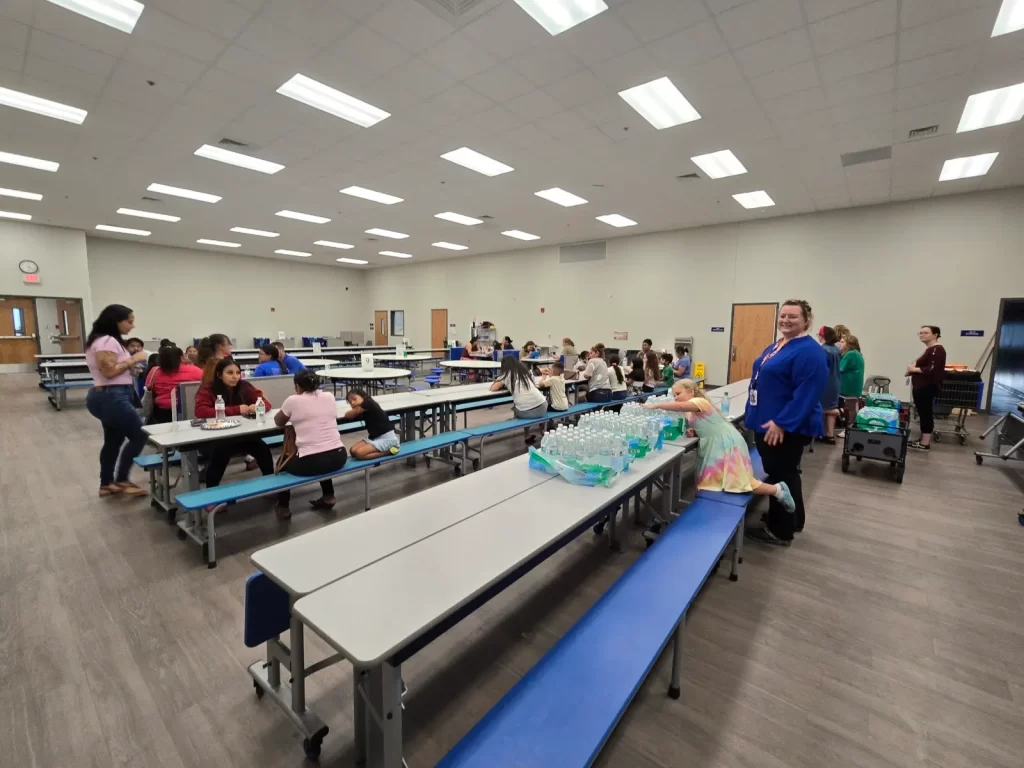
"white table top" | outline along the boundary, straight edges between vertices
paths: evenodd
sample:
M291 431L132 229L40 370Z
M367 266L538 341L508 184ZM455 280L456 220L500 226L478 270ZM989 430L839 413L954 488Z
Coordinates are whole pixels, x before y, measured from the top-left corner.
M521 358L521 362L525 364L548 365L560 361L560 358L542 357L540 358Z
M440 365L447 368L462 369L495 370L500 369L500 363L492 360L482 360L463 359L452 361L442 361Z
M380 662L440 622L623 493L638 486L682 454L681 448L668 447L637 461L609 488L576 486L560 479L521 493L346 576L299 600L293 610L311 627L357 667L368 667ZM426 510L425 504L413 516Z
M323 367L337 365L341 364L339 360L331 359L319 359L297 358L300 359L304 366L308 368Z
M65 360L50 362L43 362L38 366L45 369L80 369L87 368L87 365L84 356L79 360Z
M37 354L33 357L38 360L46 360L85 359L85 353L55 353L53 354Z
M335 379L368 380L382 380L411 377L412 372L407 369L376 367L369 371L356 367L342 367L340 368L332 368L322 371L319 375Z
M450 349L442 347L443 348L423 348L411 349L409 350L411 354L432 353L438 353L436 352L447 353Z
M427 354L411 354L404 356L397 354L392 354L373 354L375 360L394 362L418 362L436 359L434 356Z
M300 596L308 594L373 563L538 485L552 481L555 477L528 469L528 457L524 455L403 498L378 508L311 531L253 553L250 561L290 594Z
M729 412L728 417L730 421L735 422L743 417L746 409L750 382L750 378L739 380L729 385L705 391L705 396L720 408L724 394L729 393Z

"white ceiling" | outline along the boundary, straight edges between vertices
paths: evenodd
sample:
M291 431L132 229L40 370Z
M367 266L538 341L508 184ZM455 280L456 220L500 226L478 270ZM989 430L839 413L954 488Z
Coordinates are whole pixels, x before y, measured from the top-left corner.
M339 255L388 266L523 247L499 232L516 228L540 235L539 246L1024 184L1024 123L955 134L968 95L1024 81L1024 31L989 39L1000 0L606 0L611 9L553 38L511 0L481 0L467 23L455 25L415 0L149 0L134 33L128 36L42 0L0 0L0 85L89 110L81 127L0 106L0 150L61 162L57 174L0 165L0 186L43 193L41 203L0 197L0 209L33 214L35 222L92 230L99 223L152 230L147 242L198 249L197 238L232 240L244 245L228 252L270 257L277 248L314 252L309 261L333 264ZM276 94L276 89L298 71L393 113L367 130ZM656 132L616 92L667 75L702 115L699 121ZM272 177L192 156L197 147L225 137L254 145L249 153L287 166ZM750 173L719 180L676 180L698 170L688 158L731 148ZM515 172L490 179L440 159L440 154L465 145L515 167ZM938 184L940 169L948 158L1000 151L988 176ZM159 204L141 201L153 181L223 195L216 205L166 197ZM842 169L840 154L891 144L893 159ZM351 184L401 196L406 202L388 207L338 193ZM555 185L591 201L567 210L532 194ZM730 196L763 188L777 202L774 208L747 212ZM181 223L166 223L115 215L120 206L180 215ZM332 223L319 226L274 216L282 208L332 217ZM442 210L494 219L468 228L433 218ZM409 240L368 242L371 226L407 232ZM620 212L640 225L616 230L593 217ZM233 226L279 231L275 240L230 233ZM930 139L908 141L908 130L937 123L940 131ZM317 238L354 243L357 248L343 252L312 245ZM471 246L461 253L430 247L435 240ZM387 249L413 253L413 262L376 255Z

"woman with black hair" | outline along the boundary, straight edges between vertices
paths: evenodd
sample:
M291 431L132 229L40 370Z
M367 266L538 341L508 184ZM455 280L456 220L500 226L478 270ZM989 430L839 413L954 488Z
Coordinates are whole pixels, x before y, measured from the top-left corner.
M825 435L814 439L820 442L832 445L836 443L834 432L837 419L839 415L840 373L841 354L838 346L839 336L833 327L823 326L819 330L818 338L826 355L828 367L828 375L822 397L821 402L824 418Z
M181 383L202 381L202 370L184 359L182 350L173 346L165 346L160 348L156 367L152 368L146 382L146 388L153 393L153 409L146 424L168 423L172 421L171 402L171 393Z
M911 379L913 401L919 418L921 435L919 439L908 443L909 447L920 450L929 450L934 428L934 403L945 374L946 354L945 349L939 342L941 334L939 326L922 326L919 330L919 339L926 347L925 352L907 367L906 373Z
M281 428L290 423L295 432L297 455L290 459L284 469L291 474L306 477L328 474L342 470L348 458L337 428L337 406L333 395L320 389L318 377L308 370L294 375L295 394L287 398L275 416L275 424ZM332 509L336 502L332 480L328 479L320 481L322 497L309 503L313 509L326 510ZM290 492L285 491L279 494L277 512L279 518L290 519Z
M398 454L400 450L400 441L390 419L377 402L362 389L352 388L347 391L346 399L351 408L342 418L347 421L360 420L364 422L367 433L367 439L358 441L351 448L351 455L357 460L373 459Z
M253 377L279 376L288 374L287 366L281 358L281 352L278 347L268 344L261 347L258 352L258 359L259 363L252 373Z
M513 398L513 412L516 419L534 419L542 417L547 413L548 403L545 396L536 385L532 374L524 364L512 356L506 356L501 359L500 370L497 378L489 388L493 391L508 390ZM535 437L530 436L528 427L525 432L527 444L533 442Z
M605 403L611 401L612 390L609 380L609 372L608 367L603 357L604 347L601 343L591 348L586 366L580 377L587 380L587 391L586 398L588 402Z
M609 356L608 365L608 377L612 401L617 401L626 399L628 395L626 378L620 366L620 359L618 355L613 354Z
M203 371L203 384L210 384L213 380L216 367L222 359L230 358L233 350L230 339L226 334L215 333L202 339L197 348L197 364Z
M94 322L86 343L86 363L94 383L88 394L86 401L89 413L100 421L103 427L103 444L100 451L100 475L99 496L104 497L119 494L131 496L140 495L147 492L128 480L134 460L140 453L146 441L141 421L134 405L131 369L148 358L145 350L129 355L122 336L134 329L134 312L124 305L108 305Z

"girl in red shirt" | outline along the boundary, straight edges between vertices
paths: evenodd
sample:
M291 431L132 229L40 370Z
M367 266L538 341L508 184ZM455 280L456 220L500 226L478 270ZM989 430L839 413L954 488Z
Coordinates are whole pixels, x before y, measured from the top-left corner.
M147 424L168 423L172 421L171 404L171 393L181 383L202 381L202 369L183 359L183 351L173 345L160 348L157 366L152 368L146 381L146 388L153 393L154 401L153 410L148 419Z

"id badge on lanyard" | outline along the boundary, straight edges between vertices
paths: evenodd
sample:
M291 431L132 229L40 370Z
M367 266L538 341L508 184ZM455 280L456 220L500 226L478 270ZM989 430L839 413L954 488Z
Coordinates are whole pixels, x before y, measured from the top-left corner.
M758 402L757 383L760 373L763 368L779 351L782 347L784 342L780 341L775 346L769 353L764 356L760 365L752 378L748 394L748 401L751 406L757 406Z

